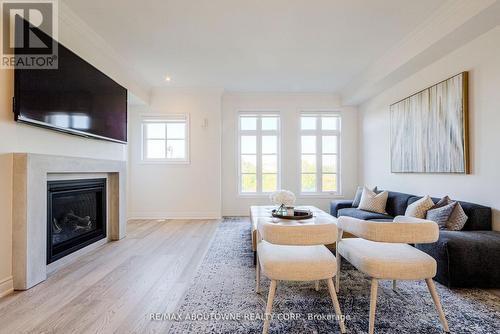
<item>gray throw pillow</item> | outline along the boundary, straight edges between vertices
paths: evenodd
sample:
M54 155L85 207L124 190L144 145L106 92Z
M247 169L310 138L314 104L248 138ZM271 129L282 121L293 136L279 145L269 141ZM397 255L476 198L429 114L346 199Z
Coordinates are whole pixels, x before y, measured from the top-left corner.
M446 228L449 230L454 231L461 231L464 226L468 219L468 218L459 202L451 202L457 204L451 214L448 220Z
M358 186L355 197L354 198L352 206L353 208L357 208L359 205L361 201L361 198L364 187L362 186ZM377 186L373 188L372 191L377 193L378 191Z
M469 217L465 213L461 205L457 202L450 199L451 197L445 196L437 203L434 206L431 210L453 203L457 203L455 207L450 216L446 225L446 229L454 231L462 230Z
M436 203L430 210L431 210L443 207L451 203L452 202L451 199L447 196L445 196Z
M440 229L446 229L447 227L447 223L451 215L457 204L457 202L453 202L451 203L446 205L442 207L430 210L427 212L426 219L429 220L433 221L437 223Z

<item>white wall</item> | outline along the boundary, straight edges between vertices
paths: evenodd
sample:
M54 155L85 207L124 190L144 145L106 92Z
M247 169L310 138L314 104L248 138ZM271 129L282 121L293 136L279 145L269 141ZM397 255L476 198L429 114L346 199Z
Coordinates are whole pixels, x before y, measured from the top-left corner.
M129 180L130 184L129 199L129 217L134 218L217 218L221 216L221 190L220 137L221 91L210 90L157 89L151 94L151 107L135 108L130 114L130 139ZM190 114L190 163L177 165L159 164L147 164L141 162L141 114ZM208 128L202 128L203 119L208 119Z
M341 112L343 118L342 125L343 133L342 148L342 193L348 198L353 197L357 184L357 112L355 108L341 107L338 96L330 94L230 94L215 90L192 89L155 89L150 97L151 107L135 107L130 111L129 200L129 218L214 218L224 215L247 215L249 205L270 203L267 196L245 198L238 196L237 177L236 133L237 125L236 115L239 110L279 110L282 118L282 142L287 144L282 146L282 187L299 193L299 154L297 150L299 137L298 132L298 116L301 110L329 110ZM141 114L169 114L187 113L190 117L190 165L149 164L141 162ZM315 205L327 210L332 196L298 198L298 203ZM205 117L208 121L209 127L204 129L202 125Z
M25 152L117 160L127 160L127 146L120 144L73 136L14 122L14 116L12 110L13 84L13 71L0 69L0 132L1 136L0 145L0 296L12 289L12 204L12 175L13 171L12 152ZM122 67L112 60L109 53L104 53L88 41L94 38L89 36L89 31L82 32L82 26L75 28L72 23L61 19L59 26L59 40L66 46L129 89L131 86L137 95L144 97L147 90L132 81L123 73L129 73L128 69ZM66 13L60 10L60 14L65 17Z
M248 215L249 205L270 204L268 196L243 197L238 194L237 145L237 115L239 111L279 111L281 116L282 154L281 158L282 172L281 188L291 190L297 195L300 191L300 152L298 152L299 142L299 115L301 111L316 110L340 111L342 116L341 175L342 193L347 198L353 197L357 186L357 113L356 108L342 107L339 98L332 94L272 94L268 93L254 94L247 93L239 94L224 94L222 105L222 214L227 216L236 215ZM297 204L308 205L314 205L329 212L329 203L333 198L327 195L316 197L298 197Z
M499 126L500 122L500 27L497 27L460 48L370 100L360 107L359 112L360 140L359 177L366 184L377 185L383 188L423 195L428 194L435 196L449 195L454 198L494 207L494 230L500 230L500 200L497 192L500 187L499 169L500 165L500 156L499 152L500 136ZM389 105L413 93L462 71L469 71L470 123L470 141L472 168L472 175L390 174L390 163Z

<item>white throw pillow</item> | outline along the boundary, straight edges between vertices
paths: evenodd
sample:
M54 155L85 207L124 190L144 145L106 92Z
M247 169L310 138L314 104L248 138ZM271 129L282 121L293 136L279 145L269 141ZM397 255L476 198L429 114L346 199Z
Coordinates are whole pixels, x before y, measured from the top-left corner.
M405 214L405 216L415 217L416 218L425 219L426 217L427 211L429 211L434 205L434 203L430 197L430 196L427 195L422 198L411 204L407 207Z
M387 214L386 209L385 211L388 195L387 190L377 194L366 187L364 187L360 203L357 209L383 214Z

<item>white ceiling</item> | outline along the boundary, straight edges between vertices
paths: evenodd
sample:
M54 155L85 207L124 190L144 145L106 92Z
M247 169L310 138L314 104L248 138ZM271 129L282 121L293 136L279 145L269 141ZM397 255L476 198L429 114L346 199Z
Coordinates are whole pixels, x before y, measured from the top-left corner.
M210 87L221 88L231 91L275 91L336 92L345 86L357 75L426 20L446 0L215 0L84 0L63 0L70 8L126 60L128 64L152 86ZM169 84L164 79L167 75L173 78Z

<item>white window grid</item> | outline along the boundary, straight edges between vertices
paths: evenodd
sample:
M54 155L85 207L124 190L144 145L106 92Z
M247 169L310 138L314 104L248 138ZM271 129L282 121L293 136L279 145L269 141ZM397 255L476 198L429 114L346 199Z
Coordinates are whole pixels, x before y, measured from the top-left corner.
M340 112L322 111L303 111L300 113L299 124L299 146L298 150L299 154L299 182L298 182L301 195L308 196L326 195L339 196L342 194L341 171L341 136L342 120ZM316 140L316 151L315 155L316 161L316 191L312 192L302 191L302 174L313 174L311 173L302 173L302 136L315 136ZM336 173L323 173L322 158L323 153L322 144L322 136L337 136L336 159ZM322 178L323 174L336 174L336 179L337 187L336 191L322 191ZM337 117L338 119L337 130L322 130L321 117ZM316 125L314 130L303 130L301 126L301 117L316 117Z
M141 160L145 163L175 164L188 164L190 161L189 143L190 135L189 115L179 114L173 114L169 115L148 115L142 117L141 128L141 138L142 142L141 151ZM147 128L147 124L156 124L165 124L165 141L170 140L184 140L184 146L185 154L184 158L168 158L168 146L165 145L165 158L147 158L147 143L148 139ZM182 138L169 137L166 124L170 123L185 123L185 136Z
M262 136L271 135L275 135L277 138L277 188L278 191L281 187L281 119L279 111L240 111L237 118L238 126L238 135L237 155L238 183L238 192L240 196L247 196L264 195L266 196L271 193L262 191L262 175L267 173L262 173ZM242 192L242 175L248 173L242 173L241 158L243 154L241 151L241 136L256 136L256 177L257 179L255 192ZM256 130L241 130L241 117L245 117L249 117L253 116L257 118ZM278 119L277 130L262 130L262 117L277 117Z

